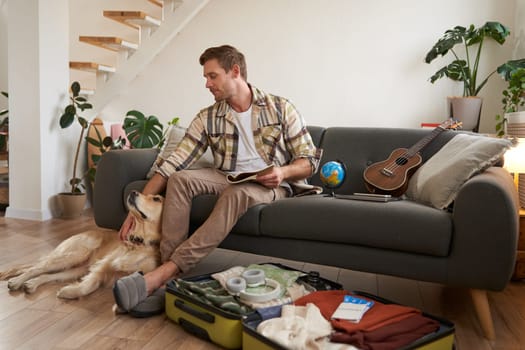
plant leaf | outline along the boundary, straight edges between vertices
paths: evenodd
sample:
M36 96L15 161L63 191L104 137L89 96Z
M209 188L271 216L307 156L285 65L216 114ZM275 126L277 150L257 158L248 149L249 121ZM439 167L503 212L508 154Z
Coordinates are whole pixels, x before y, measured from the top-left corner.
M510 60L499 66L497 69L498 74L500 74L505 81L509 81L513 73L520 68L525 68L525 59L520 59L516 60Z
M98 148L100 148L102 145L102 143L101 143L97 140L91 137L88 136L84 139L86 139L86 142Z
M73 95L74 98L78 96L81 89L80 84L76 81L71 84L71 91Z
M92 107L93 106L89 103L82 103L84 104L79 104L78 106L81 110L82 111L86 110L87 109L91 109Z
M75 114L69 113L66 107L66 111L60 118L59 125L60 123L61 128L66 128L70 126L74 121L75 117Z
M123 124L123 128L129 141L134 148L149 148L157 146L160 142L162 138L162 132L163 126L155 116L150 116L146 118L142 112L136 110L132 110L127 113Z
M106 136L102 141L102 145L106 147L111 147L113 144L113 140L110 136Z
M486 37L490 38L494 40L501 45L506 41L506 37L510 35L510 31L507 27L502 24L498 22L486 22L483 26L479 28L474 31L474 35L467 41L467 46L471 46L480 42Z
M80 124L83 129L87 128L89 124L88 123L86 119L80 116L78 116L78 120Z
M444 67L443 67L430 77L430 82L433 83L437 80L445 76L453 80L458 81L464 81L469 78L469 75L466 61L462 60L456 60Z
M457 44L462 43L465 37L466 33L466 27L457 26L450 30L447 30L444 34L438 41L430 50L426 55L425 60L426 63L431 63L438 55L445 56L448 52L451 49Z

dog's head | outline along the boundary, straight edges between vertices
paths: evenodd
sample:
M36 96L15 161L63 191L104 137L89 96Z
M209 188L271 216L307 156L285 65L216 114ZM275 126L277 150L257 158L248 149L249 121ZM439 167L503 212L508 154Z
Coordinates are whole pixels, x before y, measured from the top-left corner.
M164 198L160 195L145 195L137 191L133 191L128 195L127 202L127 206L130 212L135 217L135 224L132 230L128 236L128 239L131 243L139 245L156 245L159 243L161 236L161 223L163 204Z

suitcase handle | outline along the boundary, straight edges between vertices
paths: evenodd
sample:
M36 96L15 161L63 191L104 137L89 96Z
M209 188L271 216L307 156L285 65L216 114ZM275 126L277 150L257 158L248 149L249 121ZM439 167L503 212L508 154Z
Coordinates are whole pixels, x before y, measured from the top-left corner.
M215 321L215 316L211 314L197 310L188 305L182 301L178 299L174 302L175 307L197 318L209 323L214 323Z

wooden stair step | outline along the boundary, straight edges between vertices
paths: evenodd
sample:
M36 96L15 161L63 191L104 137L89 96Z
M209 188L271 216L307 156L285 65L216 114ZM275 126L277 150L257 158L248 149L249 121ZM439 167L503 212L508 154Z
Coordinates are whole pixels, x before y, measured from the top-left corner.
M153 17L141 11L103 11L103 15L106 17L134 28L139 29L143 26L156 27L160 26L161 20Z
M79 36L79 41L86 43L116 52L124 50L134 50L138 49L139 45L135 43L130 42L118 37L102 36Z
M163 7L164 3L164 1L162 0L147 0L150 2L160 7Z
M93 62L88 62L70 61L69 65L71 69L94 72L112 72L112 73L116 71L115 67L110 66L97 63Z
M79 92L80 95L85 96L90 96L95 94L95 90L93 89L87 89L81 88L81 90Z
M81 88L80 92L79 90L79 95L84 96L94 95L95 91L94 89L89 89ZM69 89L70 93L72 93L71 88Z

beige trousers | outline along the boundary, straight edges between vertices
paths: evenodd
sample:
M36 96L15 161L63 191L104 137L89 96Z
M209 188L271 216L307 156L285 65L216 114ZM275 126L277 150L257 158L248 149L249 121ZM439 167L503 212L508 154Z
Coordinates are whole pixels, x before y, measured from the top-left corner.
M227 182L224 173L211 168L179 171L171 175L167 184L162 223L162 236L160 248L162 261L172 260L182 272L188 271L217 247L228 234L241 216L251 207L263 203L269 203L275 200L287 197L288 193L285 188L270 189L253 182L232 185ZM196 196L203 194L214 194L219 196L215 206L206 221L188 238L192 199Z

